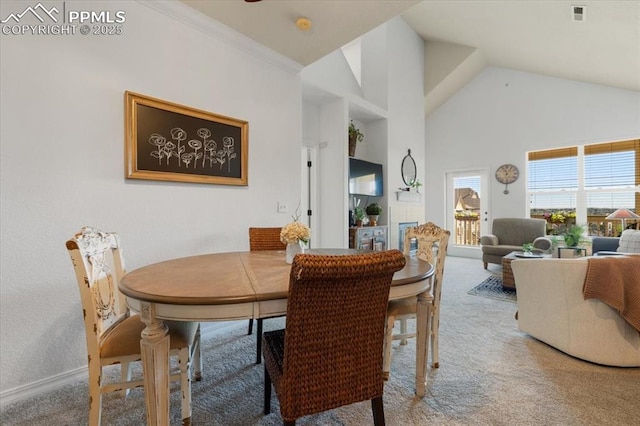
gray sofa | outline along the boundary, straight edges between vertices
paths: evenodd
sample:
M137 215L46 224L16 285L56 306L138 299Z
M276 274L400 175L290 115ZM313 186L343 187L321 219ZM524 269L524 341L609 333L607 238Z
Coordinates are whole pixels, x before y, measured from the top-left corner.
M619 245L619 237L599 237L597 236L592 238L592 251L593 255L597 255L599 253L607 253L616 252Z
M482 261L486 270L489 263L502 265L502 257L514 251L521 251L524 243L533 243L535 251L546 253L550 252L552 248L552 240L546 237L546 221L542 219L518 218L495 218L492 225L492 230L490 235L481 236L480 242L482 247Z
M636 253L640 253L640 230L627 229L623 231L620 237L599 237L597 236L592 238L592 251L594 255L608 255Z

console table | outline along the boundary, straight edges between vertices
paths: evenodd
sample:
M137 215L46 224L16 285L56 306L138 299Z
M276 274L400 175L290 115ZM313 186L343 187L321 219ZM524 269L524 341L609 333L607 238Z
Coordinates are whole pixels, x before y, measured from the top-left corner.
M353 227L349 228L349 248L361 250L369 250L382 251L388 249L388 227L383 225L375 226Z

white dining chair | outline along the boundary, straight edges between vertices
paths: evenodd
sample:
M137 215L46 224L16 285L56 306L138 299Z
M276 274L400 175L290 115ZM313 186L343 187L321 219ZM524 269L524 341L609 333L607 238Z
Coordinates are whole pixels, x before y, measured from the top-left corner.
M145 325L138 315L131 315L124 298L118 289L118 284L125 271L119 239L117 233L106 233L90 227L86 227L65 243L74 268L81 297L88 355L89 389L89 425L98 426L101 422L101 402L103 393L121 391L125 397L131 388L144 386L142 378L135 380L131 379L131 363L141 360L140 338ZM178 357L179 372L171 375L172 382L179 380L182 394L182 424L190 424L191 414L191 360L195 365L195 379L200 380L202 367L200 353L200 332L199 323L195 322L165 321L169 328L170 346L170 356ZM120 381L106 383L103 374L103 367L120 363Z
M432 278L431 289L428 298L427 333L429 333L427 347L427 353L430 345L432 354L432 364L434 368L439 368L438 345L440 306L442 282L448 242L451 233L430 222L416 227L406 229L403 250L405 255L410 255L412 240L417 240L417 248L416 257L435 266L435 272ZM383 371L384 378L389 378L391 359L392 340L399 340L402 345L406 344L408 338L415 337L416 333L407 331L407 320L416 318L416 297L390 301L388 306ZM400 321L400 332L394 334L394 326L396 321Z

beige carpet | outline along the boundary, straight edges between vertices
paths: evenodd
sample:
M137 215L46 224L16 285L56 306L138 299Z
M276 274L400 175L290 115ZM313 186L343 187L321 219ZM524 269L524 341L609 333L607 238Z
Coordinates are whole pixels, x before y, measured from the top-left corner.
M516 305L508 302L469 295L468 291L493 273L482 269L482 261L448 257L446 266L442 300L440 369L429 369L428 395L423 399L414 398L414 341L393 350L392 377L385 387L385 412L388 425L626 425L637 424L640 414L640 368L626 369L599 366L572 358L519 332L514 317ZM255 336L246 336L246 320L204 341L205 370L203 381L193 384L193 424L198 425L281 425L275 395L272 415L262 416L262 367L254 364ZM76 425L87 424L87 383L80 382L27 401L16 403L2 410L0 420L1 425ZM114 394L104 397L103 425L141 425L145 423L143 391L135 390L125 401ZM372 425L370 403L361 403L299 420L300 425ZM172 393L172 424L180 424L178 392ZM283 319L265 320L265 329L283 325ZM494 273L499 273L499 267L494 265Z

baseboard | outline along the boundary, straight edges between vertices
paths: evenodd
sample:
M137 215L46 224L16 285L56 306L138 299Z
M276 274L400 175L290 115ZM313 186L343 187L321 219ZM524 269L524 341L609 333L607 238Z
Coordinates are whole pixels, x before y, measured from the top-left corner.
M62 373L43 379L0 392L0 408L4 408L7 405L36 396L40 394L56 390L68 384L83 380L88 380L88 367L84 366L79 368ZM240 320L236 321L208 322L201 323L201 338L210 338L230 328L239 326L239 324L248 324L247 320Z
M60 388L68 384L88 379L88 370L86 366L85 366L43 379L0 392L0 408L4 408L6 405L36 396L40 394L52 391Z

